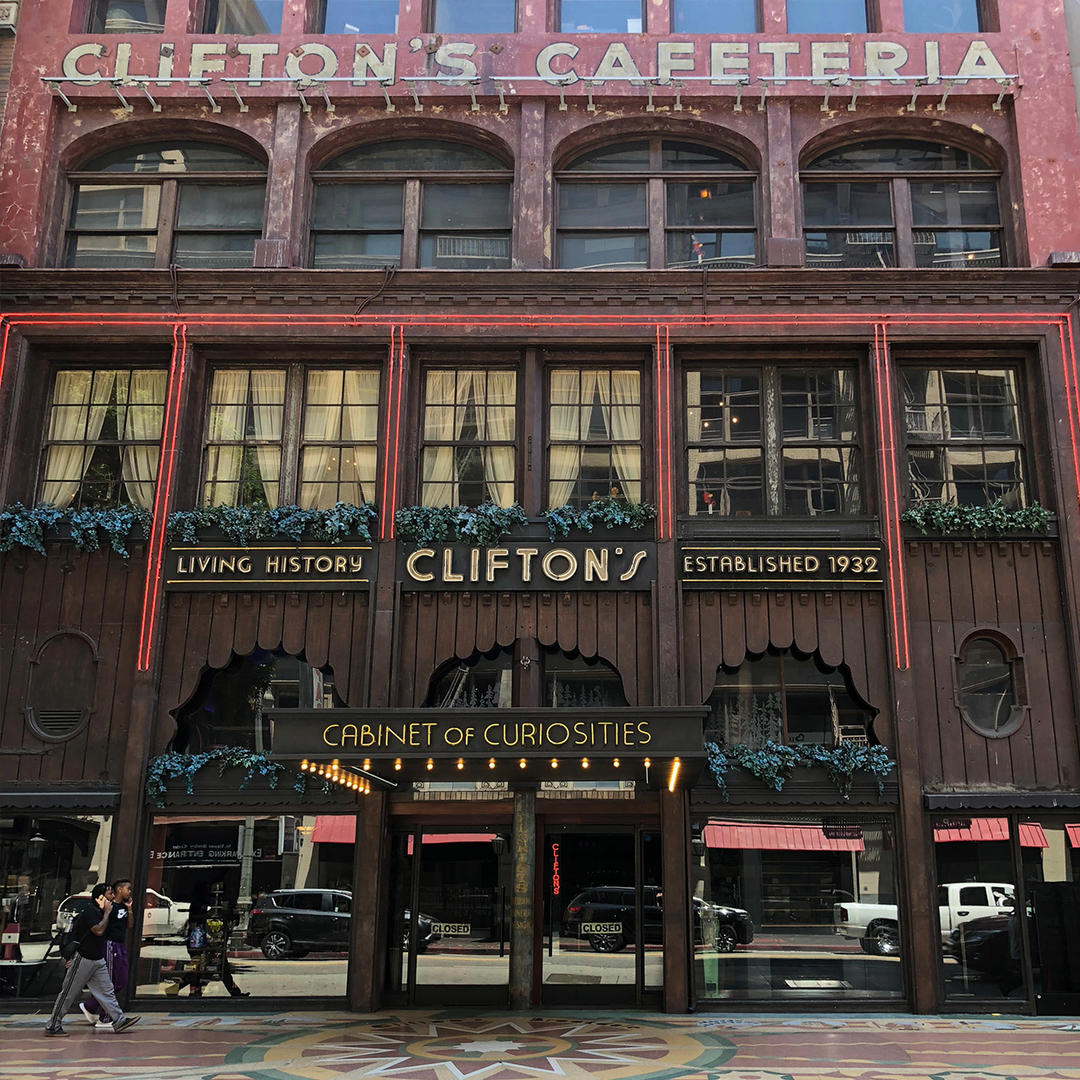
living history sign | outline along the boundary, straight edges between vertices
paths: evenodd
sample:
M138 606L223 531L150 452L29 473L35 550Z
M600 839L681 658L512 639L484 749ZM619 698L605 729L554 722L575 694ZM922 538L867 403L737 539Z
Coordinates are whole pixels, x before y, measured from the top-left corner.
M263 591L275 589L293 591L368 589L374 574L375 555L372 544L287 544L279 541L253 542L248 546L206 543L169 545L166 558L165 589L172 591Z

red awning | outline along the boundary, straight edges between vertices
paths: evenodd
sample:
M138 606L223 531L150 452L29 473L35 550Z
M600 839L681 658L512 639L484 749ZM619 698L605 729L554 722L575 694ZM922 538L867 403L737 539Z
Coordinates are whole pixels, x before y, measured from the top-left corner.
M425 845L465 843L483 843L495 840L496 834L490 833L436 833L430 834L424 833L421 841ZM413 839L411 835L408 840L407 852L410 856L413 852Z
M757 824L726 822L711 822L704 827L704 841L709 848L772 850L824 851L864 851L865 847L863 839L833 839L826 836L821 826Z
M1080 824L1066 824L1065 827L1071 846L1075 848L1080 848Z
M967 828L935 828L934 839L938 842L983 841L1008 841L1009 837L1008 819L1002 818L972 817ZM1049 847L1041 825L1037 823L1021 822L1019 826L1020 846L1042 848Z
M321 815L316 817L311 836L312 843L334 843L355 844L356 818L351 815Z

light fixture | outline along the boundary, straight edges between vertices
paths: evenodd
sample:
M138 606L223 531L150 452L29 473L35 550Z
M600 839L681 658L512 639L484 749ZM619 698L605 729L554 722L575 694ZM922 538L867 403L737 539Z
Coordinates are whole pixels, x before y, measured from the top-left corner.
M456 764L457 770L464 770L464 762L463 758L459 758Z
M681 766L681 762L679 757L675 757L673 761L669 778L668 787L669 792L675 792L677 781Z
M402 758L396 758L394 762L394 767L393 765L395 771L401 771L402 767Z
M550 763L552 769L558 769L558 759L552 758Z
M33 845L36 847L39 845L44 845L48 842L44 836L40 833L38 824L35 820L32 824L32 834L27 841L29 845Z
M590 763L588 758L584 757L581 761L581 767L586 770L590 767Z
M521 758L519 761L519 768L523 770L527 767L527 762L525 758Z
M365 758L362 765L362 769L366 772L366 771L370 771L371 763L370 759Z
M489 769L494 770L496 767L496 760L493 756L489 761L488 765Z
M309 764L308 759L303 759L300 764L301 771L307 771Z
M621 764L620 759L617 757L613 759L613 768L619 768Z
M434 768L434 763L432 758L428 758L426 765L426 769L431 772Z

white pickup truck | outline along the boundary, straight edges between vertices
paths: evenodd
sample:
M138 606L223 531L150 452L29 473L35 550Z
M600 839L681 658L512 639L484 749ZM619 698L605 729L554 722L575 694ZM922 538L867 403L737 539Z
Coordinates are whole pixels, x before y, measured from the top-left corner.
M858 940L863 951L871 955L886 956L896 955L900 948L898 908L895 904L871 904L855 902L844 902L834 905L834 932L846 938ZM1008 883L960 882L939 885L938 902L941 934L943 942L953 929L963 922L1009 910L1014 906L1014 887Z

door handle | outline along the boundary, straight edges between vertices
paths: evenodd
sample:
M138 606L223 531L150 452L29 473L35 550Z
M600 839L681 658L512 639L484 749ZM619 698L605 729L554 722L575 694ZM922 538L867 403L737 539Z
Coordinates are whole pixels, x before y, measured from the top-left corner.
M966 917L971 913L967 910L960 910L956 912L959 917Z

